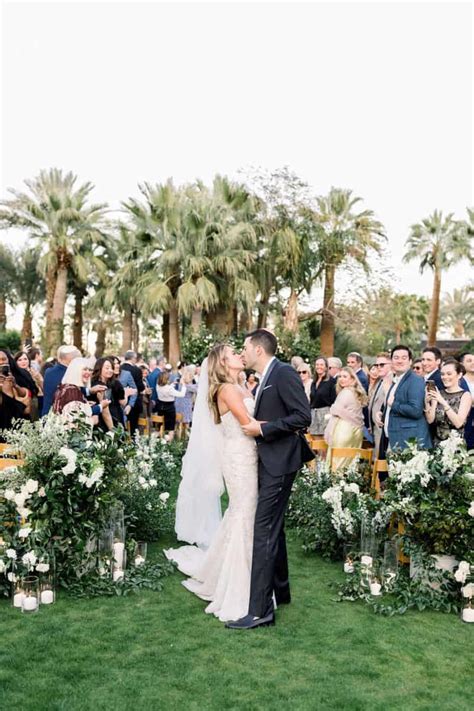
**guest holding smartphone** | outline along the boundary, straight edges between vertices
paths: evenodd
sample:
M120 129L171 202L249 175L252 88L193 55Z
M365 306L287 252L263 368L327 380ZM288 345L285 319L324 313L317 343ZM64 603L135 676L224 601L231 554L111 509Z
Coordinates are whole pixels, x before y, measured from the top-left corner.
M442 365L440 376L444 387L440 390L433 381L426 381L425 411L427 422L433 426L433 442L435 446L440 442L447 439L453 430L457 431L462 438L464 431L464 427L471 408L471 395L461 387L460 382L465 372L464 366L454 359L446 359Z

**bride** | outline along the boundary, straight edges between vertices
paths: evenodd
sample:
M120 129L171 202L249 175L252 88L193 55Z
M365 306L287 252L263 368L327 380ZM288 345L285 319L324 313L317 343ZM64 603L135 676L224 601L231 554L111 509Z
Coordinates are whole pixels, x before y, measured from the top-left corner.
M178 494L176 518L176 531L179 539L198 544L164 551L168 558L176 562L179 569L190 577L182 583L189 590L210 603L205 609L223 621L239 619L248 613L254 523L258 492L257 475L257 454L255 440L243 434L241 426L249 423L254 407L254 402L248 391L238 384L243 367L242 359L230 345L216 345L210 351L202 366L190 440L183 462L182 479ZM220 498L225 484L230 503L221 521Z

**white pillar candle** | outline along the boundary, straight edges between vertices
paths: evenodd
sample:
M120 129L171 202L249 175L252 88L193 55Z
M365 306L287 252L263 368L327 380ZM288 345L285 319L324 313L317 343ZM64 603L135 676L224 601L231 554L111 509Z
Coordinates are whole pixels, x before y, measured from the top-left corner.
M361 565L369 567L372 566L373 560L372 556L368 555L362 555L361 558Z
M14 607L16 607L20 608L22 606L23 596L24 598L24 593L20 592L14 595L13 599L13 603Z
M139 566L144 564L145 563L145 559L143 556L139 555L138 554L135 558L135 566Z
M125 546L124 543L119 541L114 543L113 546L114 559L116 563L118 568L123 568L124 550Z
M54 595L53 590L48 589L42 591L40 596L40 600L41 604L50 604L54 602Z
M463 621L472 623L473 621L474 623L474 608L464 608L462 612L462 617Z
M370 584L370 591L371 595L376 596L382 595L381 594L381 584L376 582L374 582Z
M24 596L22 602L22 609L28 611L35 611L38 605L38 601L36 597L34 596Z
M344 564L344 571L346 574L350 574L354 572L354 567L352 563L347 562L345 563Z
M113 580L116 581L123 579L124 575L124 571L120 569L116 569L113 573Z

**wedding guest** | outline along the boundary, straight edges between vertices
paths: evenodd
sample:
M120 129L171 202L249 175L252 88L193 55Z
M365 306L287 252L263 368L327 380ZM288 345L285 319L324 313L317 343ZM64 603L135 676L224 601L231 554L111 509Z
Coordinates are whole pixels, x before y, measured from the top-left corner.
M156 408L157 395L156 392L156 387L159 375L164 371L166 363L166 359L163 355L156 357L156 365L152 370L150 362L150 372L147 379L149 387L151 388L152 392L150 396L151 406L152 413Z
M144 386L144 389L142 393L142 417L147 418L151 417L152 411L152 406L151 397L152 391L148 383L149 371L148 367L145 364L139 367L141 369Z
M193 383L194 375L194 367L190 366L186 366L183 370L180 382L181 384L186 386L185 396L176 400L175 403L176 414L181 414L182 418L181 422L183 426L184 431L188 430L192 422L194 398L197 392L198 386Z
M461 356L461 362L465 369L464 381L471 395L471 409L468 416L465 427L464 434L468 450L474 449L474 353L466 353Z
M8 351L0 350L0 442L6 442L2 435L2 430L7 430L12 428L15 420L24 418L24 413L25 407L23 403L24 398L28 396L28 390L25 384L24 375L18 367L13 357Z
M28 355L30 360L30 364L31 368L37 372L41 373L43 362L43 358L42 351L38 347L33 347L28 351Z
M92 392L90 400L96 403L100 404L104 399L110 401L109 407L103 412L99 413L97 426L105 432L111 430L119 425L124 426L125 424L123 408L126 404L126 398L124 388L116 374L116 365L114 357L103 357L98 359L95 363L91 378L92 389L99 385L105 386L105 389L96 393Z
M390 355L385 352L381 352L376 357L376 361L375 365L379 374L379 380L369 396L368 410L369 418L369 428L373 439L374 449L374 459L385 458L386 444L384 441L383 428L377 424L376 418L376 414L383 410L388 392L389 392L392 382L392 371Z
M92 369L90 360L82 357L76 357L69 364L63 377L62 382L56 390L52 408L56 414L61 414L66 420L70 422L81 413L83 414L87 423L92 427L97 422L97 415L93 415L92 408L84 393L84 389L89 388L90 380ZM108 407L109 401L104 399L100 404L96 406L101 414Z
M446 359L443 363L440 373L443 384L442 390L426 390L425 407L426 418L429 424L435 424L433 443L435 446L449 437L450 433L455 429L462 437L464 433L464 427L472 405L472 395L461 387L460 381L465 372L464 366L454 359Z
M392 384L388 394L384 411L376 414L377 425L384 428L384 432L388 439L389 448L402 450L407 448L409 440L416 440L421 448L431 448L431 438L424 411L425 399L425 382L412 371L412 351L405 345L396 345L391 352L391 360L393 375Z
M25 383L28 383L27 388L28 393L22 402L25 405L24 416L33 421L38 420L38 395L43 381L41 374L31 369L29 356L26 351L19 351L14 357L17 366L21 369L25 379Z
M352 352L348 354L346 361L348 367L352 368L355 374L358 378L367 394L369 384L368 377L363 368L363 359L359 352Z
M312 419L308 432L314 435L323 435L326 427L331 405L335 402L337 396L336 387L336 381L329 375L329 364L327 359L319 355L315 362L315 373L310 392L310 404Z
M171 382L169 373L166 371L159 376L157 386L157 413L164 416L164 428L170 442L173 438L176 425L176 415L175 400L178 398L184 398L186 393L187 386L183 384L182 389L177 390Z
M124 423L125 424L129 414L136 402L138 391L135 385L135 382L130 372L127 370L122 371L120 359L116 356L110 356L113 363L114 372L114 376L123 388L124 392L125 402L121 401Z
M443 387L443 383L441 378L440 369L442 357L441 350L434 346L423 348L421 359L425 382L433 381L440 391Z
M379 381L379 373L377 365L374 363L369 367L368 374L368 393L369 399Z
M304 362L299 367L297 371L301 378L305 391L308 401L310 401L312 384L312 375L310 365Z
M324 433L324 438L329 446L328 454L331 464L332 472L349 464L352 459L341 457L331 457L332 449L345 447L352 448L360 448L363 440L363 429L364 425L363 408L367 403L367 395L359 379L352 368L345 366L341 370L336 387L337 397L330 409L330 417Z
M249 392L253 397L255 397L259 382L259 378L254 371L250 371L248 375L244 384L244 386Z
M327 359L328 363L328 371L330 376L335 379L337 378L342 368L342 362L340 358L336 357L330 357Z
M137 390L137 394L135 402L128 415L128 419L130 424L130 432L132 437L133 437L138 427L138 420L141 415L142 409L142 394L145 388L140 368L136 366L137 360L137 353L131 350L124 353L124 361L121 366L121 373L124 371L128 371L131 375L134 382L134 386ZM120 381L124 384L122 377L120 377Z
M57 361L55 365L47 369L44 374L43 395L43 403L42 416L47 415L52 405L55 393L63 378L69 365L74 358L82 356L80 352L75 346L61 345L57 352Z
M413 361L412 370L418 375L422 377L424 377L422 360L421 358L415 358Z

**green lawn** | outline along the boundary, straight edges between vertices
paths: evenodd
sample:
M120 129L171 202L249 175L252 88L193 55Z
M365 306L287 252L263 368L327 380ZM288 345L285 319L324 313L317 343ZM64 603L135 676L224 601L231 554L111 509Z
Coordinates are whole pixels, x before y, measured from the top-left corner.
M289 543L294 602L278 611L277 626L250 632L227 631L217 619L203 614L204 604L180 586L181 575L175 574L166 580L163 593L146 592L127 598L80 601L61 596L56 605L28 618L0 601L0 709L21 710L180 709L187 711L227 709L336 709L373 710L452 709L458 711L471 708L474 696L473 673L474 626L463 624L453 615L411 612L402 617L387 619L375 615L363 604L335 603L328 583L341 578L340 566L301 553L297 541Z

